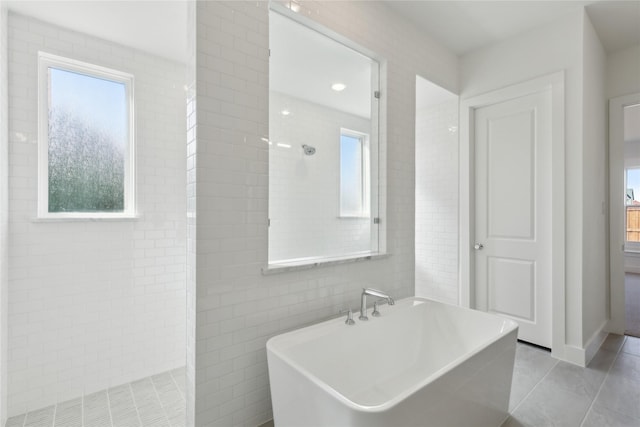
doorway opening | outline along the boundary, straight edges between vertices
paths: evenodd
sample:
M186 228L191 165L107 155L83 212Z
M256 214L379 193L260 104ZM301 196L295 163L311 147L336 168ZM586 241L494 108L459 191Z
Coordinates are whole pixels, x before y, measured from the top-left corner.
M625 272L624 285L625 307L624 333L631 336L640 337L640 104L624 106L623 112L624 162L624 189L625 193L624 208L624 222L625 226L624 237L624 268Z

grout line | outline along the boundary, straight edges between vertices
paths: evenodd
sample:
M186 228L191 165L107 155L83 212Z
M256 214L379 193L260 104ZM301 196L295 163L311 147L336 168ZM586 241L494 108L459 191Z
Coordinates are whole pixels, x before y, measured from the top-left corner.
M113 427L113 417L111 411L111 405L109 392L109 388L106 389L107 405L107 411L109 415L111 427Z
M178 385L176 380L172 373L172 371L169 371L170 377L171 377L173 382L177 389L180 394L185 402L186 402L186 397L185 395ZM186 367L185 365L185 370L186 371ZM186 374L186 372L185 371L185 376Z
M609 377L610 373L619 357L623 347L626 340L626 336L623 336L624 338L621 345L620 345L612 362L608 369L606 374L604 378L590 404L589 407L585 413L581 422L579 426L583 426L588 414L589 414L593 407L595 402L599 396L604 385L606 381ZM601 350L599 348L598 352Z
M132 387L131 382L127 384L128 385L131 395L138 419L140 423L140 426L143 426L142 420L139 412L137 402L135 396L135 394Z
M55 427L55 422L57 411L58 404L57 403L54 405L54 409L52 423L52 427Z
M168 426L172 426L169 420L169 415L168 417L167 411L161 399L155 383L151 375L149 378L152 384L154 392L155 392L156 396L164 414Z
M531 389L521 400L513 409L509 414L509 416L517 411L522 404L528 399L533 392L538 386L551 372L557 365L557 364L561 361L556 359L554 364L551 367Z

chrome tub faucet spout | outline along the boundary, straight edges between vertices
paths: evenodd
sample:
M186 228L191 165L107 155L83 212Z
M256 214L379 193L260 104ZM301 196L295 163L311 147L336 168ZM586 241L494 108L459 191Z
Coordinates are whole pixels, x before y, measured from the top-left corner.
M363 288L361 296L361 306L359 319L363 321L368 320L366 309L367 309L366 300L367 295L369 295L384 299L386 299L389 305L394 305L395 303L393 299L388 295L381 291L375 289L369 288Z

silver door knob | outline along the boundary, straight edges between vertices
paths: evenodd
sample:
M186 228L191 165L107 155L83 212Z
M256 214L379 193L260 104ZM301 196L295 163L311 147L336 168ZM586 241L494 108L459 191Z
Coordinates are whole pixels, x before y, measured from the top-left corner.
M474 245L474 249L478 250L482 250L484 248L483 244L479 243L477 243Z

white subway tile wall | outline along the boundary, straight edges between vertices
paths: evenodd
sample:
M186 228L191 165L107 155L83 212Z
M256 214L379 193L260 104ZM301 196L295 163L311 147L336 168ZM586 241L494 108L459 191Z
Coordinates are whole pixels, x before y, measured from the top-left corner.
M269 260L274 261L287 260L305 257L327 257L372 250L371 243L371 218L339 218L340 188L340 127L371 135L371 120L331 109L272 91L269 99L271 114L269 125L269 220ZM301 144L313 146L317 150L313 156L305 155ZM285 117L279 113L286 107L291 113Z
M382 197L387 207L381 216L387 228L386 243L391 256L385 259L265 276L260 271L267 264L268 169L268 147L261 138L268 138L268 2L214 1L191 4L195 19L196 49L191 77L195 83L197 144L192 140L193 156L188 181L192 199L193 218L189 231L188 272L188 300L196 305L188 310L188 323L195 326L195 348L188 348L188 360L194 360L195 372L187 375L187 402L194 397L188 390L195 390L195 402L188 403L190 422L197 426L259 425L272 418L265 345L271 336L336 314L338 308L357 307L362 286L377 286L399 299L414 294L414 183L415 81L417 73L454 92L457 88L457 58L402 19L381 2L295 2L301 14L347 37L382 56L382 118L380 126L383 143Z
M7 327L8 313L8 252L9 248L8 237L8 114L8 33L7 25L8 19L7 2L0 1L0 422L3 426L7 416L6 412L7 384L7 361L8 357L7 346L8 331Z
M416 116L416 168L415 271L416 295L454 304L458 303L458 134L458 100L453 100L430 108L418 110Z
M18 15L9 13L9 132L10 196L9 207L9 330L8 415L12 416L180 366L185 364L186 161L184 65ZM138 219L123 221L36 221L37 177L37 54L39 50L131 73L135 76L135 92Z

